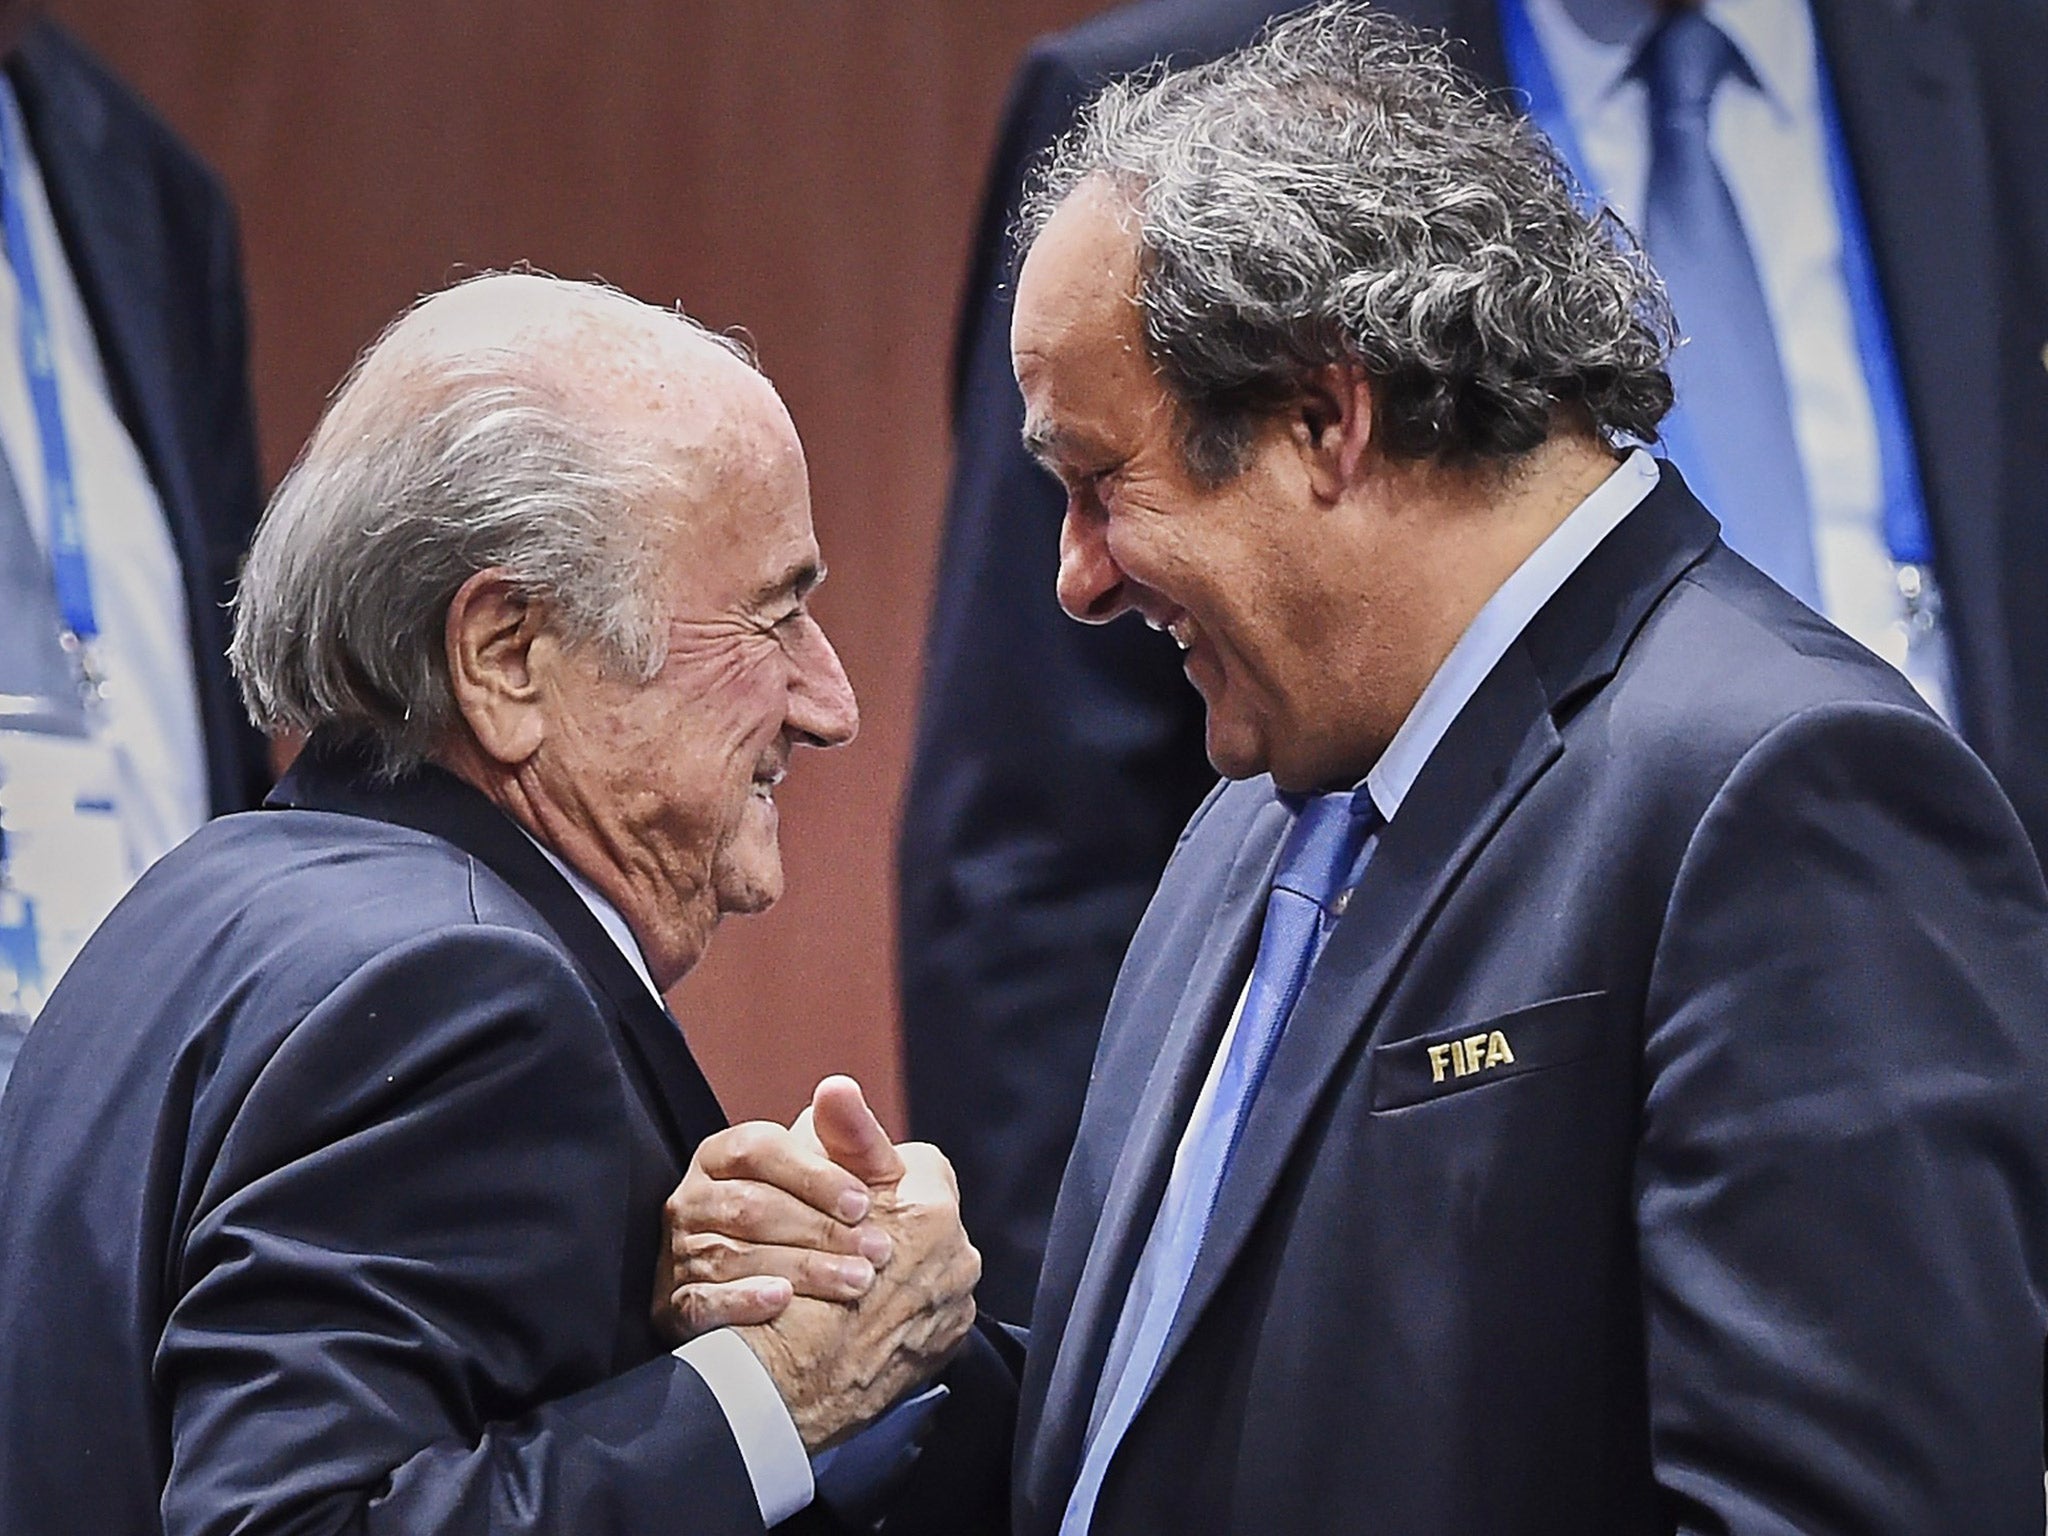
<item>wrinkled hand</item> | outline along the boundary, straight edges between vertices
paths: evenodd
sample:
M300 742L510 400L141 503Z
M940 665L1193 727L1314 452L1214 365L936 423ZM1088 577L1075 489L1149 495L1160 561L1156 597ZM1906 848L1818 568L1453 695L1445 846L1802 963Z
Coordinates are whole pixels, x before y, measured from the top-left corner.
M809 1108L793 1128L753 1121L721 1131L701 1142L685 1176L665 1204L666 1238L656 1279L654 1320L661 1333L677 1343L723 1326L766 1323L780 1316L795 1295L847 1303L867 1294L879 1265L889 1262L894 1245L883 1227L866 1221L875 1200L863 1178L831 1161L812 1131Z
M719 1326L735 1326L774 1378L807 1446L815 1451L870 1420L898 1396L933 1375L971 1327L981 1263L960 1222L957 1188L949 1162L928 1144L892 1146L852 1079L830 1077L820 1084L811 1107L788 1131L769 1125L741 1126L706 1141L668 1204L669 1239L656 1321L682 1337Z

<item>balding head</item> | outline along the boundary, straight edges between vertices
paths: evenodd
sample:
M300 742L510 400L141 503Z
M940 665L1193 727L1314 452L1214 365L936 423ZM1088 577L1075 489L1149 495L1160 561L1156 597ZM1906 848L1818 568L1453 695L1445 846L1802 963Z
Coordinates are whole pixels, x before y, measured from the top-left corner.
M372 749L387 771L404 771L434 751L454 724L441 632L451 596L477 571L499 567L523 590L548 603L572 640L599 644L628 676L649 677L660 662L661 616L649 587L653 540L664 531L635 509L656 505L686 515L742 460L801 453L781 402L738 343L609 288L531 273L491 273L425 299L397 320L358 362L266 513L238 593L232 657L250 712L260 726L352 738Z
M557 396L566 413L597 429L634 428L641 412L666 418L656 437L693 445L719 442L722 432L763 412L779 417L780 403L740 343L706 329L676 311L656 309L604 285L566 281L536 272L490 273L426 298L394 322L362 360L345 394L360 395L369 409L430 407L447 388L493 365Z

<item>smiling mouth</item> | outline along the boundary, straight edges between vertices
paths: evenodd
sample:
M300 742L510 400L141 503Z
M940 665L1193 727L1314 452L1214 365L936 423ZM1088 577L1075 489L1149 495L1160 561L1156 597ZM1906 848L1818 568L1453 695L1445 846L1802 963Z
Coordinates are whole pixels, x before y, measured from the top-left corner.
M1178 613L1163 621L1146 612L1142 618L1149 628L1169 635L1180 650L1185 653L1191 649L1193 641L1193 626L1186 613Z
M779 764L756 771L752 782L750 791L755 797L772 802L774 789L782 782L786 774L786 765Z

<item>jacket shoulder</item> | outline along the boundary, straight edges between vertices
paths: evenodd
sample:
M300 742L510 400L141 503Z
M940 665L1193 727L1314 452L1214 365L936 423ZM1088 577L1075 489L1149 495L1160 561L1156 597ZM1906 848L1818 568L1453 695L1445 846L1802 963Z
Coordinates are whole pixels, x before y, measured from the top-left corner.
M1680 577L1647 618L1595 708L1617 748L1660 746L1674 771L1689 763L1696 772L1718 779L1758 742L1796 716L1837 706L1884 705L1932 718L1932 710L1898 671L1790 596L1741 558L1723 547L1715 549Z

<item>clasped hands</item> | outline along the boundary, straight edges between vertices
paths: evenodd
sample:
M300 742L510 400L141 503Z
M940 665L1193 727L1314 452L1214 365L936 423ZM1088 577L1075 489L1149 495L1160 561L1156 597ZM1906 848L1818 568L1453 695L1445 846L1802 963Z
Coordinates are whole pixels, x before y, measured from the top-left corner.
M934 1376L971 1328L981 1260L962 1227L954 1172L943 1154L927 1143L892 1144L852 1078L829 1077L819 1084L810 1106L787 1129L769 1122L743 1123L704 1139L665 1208L667 1235L657 1277L653 1319L664 1335L679 1342L719 1327L732 1327L757 1355L780 1391L807 1449L818 1451L869 1423L903 1393Z

